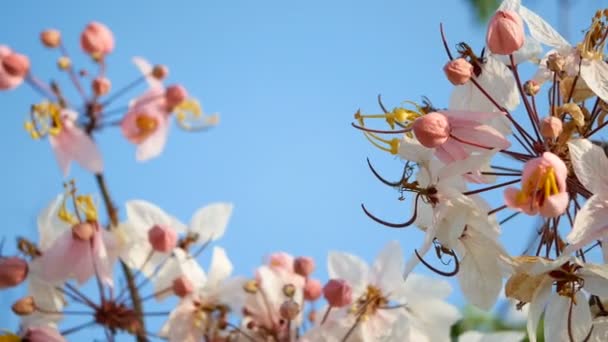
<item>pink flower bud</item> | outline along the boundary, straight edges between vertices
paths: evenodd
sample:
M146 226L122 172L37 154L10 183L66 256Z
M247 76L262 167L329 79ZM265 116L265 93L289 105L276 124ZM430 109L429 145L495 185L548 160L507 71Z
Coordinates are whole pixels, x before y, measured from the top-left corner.
M28 265L26 261L20 258L16 257L9 257L7 258L0 258L0 289L16 286L23 282L27 276L28 272Z
M61 35L59 31L54 29L50 29L43 31L40 35L40 39L43 45L49 48L55 48L59 46L61 42Z
M524 43L524 26L521 17L514 11L507 10L505 11L497 11L490 21L487 32L486 41L487 46L492 53L503 55L509 55L521 48Z
M107 26L97 22L91 22L86 27L82 33L80 39L81 47L86 53L93 54L99 54L103 55L111 52L114 47L114 39L112 33Z
M23 337L24 342L26 340L30 342L66 342L65 338L55 329L51 327L47 326L42 326L38 327L32 327L27 329Z
M461 85L469 81L473 74L473 65L463 58L458 58L447 63L444 67L444 71L448 79L452 84L457 85Z
M553 116L549 116L544 118L540 123L540 130L543 137L551 139L556 138L560 135L563 129L563 125L562 121L558 118Z
M178 278L177 278L173 281L172 288L175 295L181 298L182 298L188 295L193 292L194 288L191 282L186 276L183 275Z
M268 263L271 268L276 269L283 269L287 271L293 272L293 257L287 253L281 252L270 254Z
M280 306L279 312L282 318L289 321L289 320L293 320L297 317L300 312L300 307L298 303L291 299L286 301Z
M352 300L352 289L348 283L344 280L340 279L330 279L323 289L323 294L330 306L340 308L346 306L350 304Z
M179 85L172 85L167 88L165 95L167 105L169 108L173 108L178 105L182 102L187 99L188 95L187 91L183 86Z
M12 53L2 59L2 65L4 69L10 75L14 77L24 77L29 72L30 64L28 57L24 55L16 53Z
M176 247L177 243L177 233L171 228L166 226L154 225L148 232L148 239L154 250L158 252L167 253Z
M320 282L316 279L312 279L308 278L306 282L304 289L304 298L309 301L314 301L318 299L319 299L322 294L322 286Z
M450 132L450 125L446 116L437 112L432 112L418 118L414 121L413 128L414 133L418 141L424 146L430 148L435 148L443 144L449 138Z
M155 65L152 70L152 73L151 73L153 77L159 80L163 80L167 76L169 72L167 67L163 65Z
M94 224L89 222L82 222L84 223L79 223L74 225L72 228L72 234L73 238L84 241L89 241L94 235L96 231L96 228Z
M294 260L294 272L304 277L308 277L314 270L315 268L315 264L313 259L309 257L299 257Z
M525 94L530 96L534 96L538 94L540 90L540 86L537 81L533 80L530 80L525 82L523 87Z
M110 80L104 77L98 77L93 80L92 85L93 92L98 96L102 96L106 94L110 91L111 85L111 84Z

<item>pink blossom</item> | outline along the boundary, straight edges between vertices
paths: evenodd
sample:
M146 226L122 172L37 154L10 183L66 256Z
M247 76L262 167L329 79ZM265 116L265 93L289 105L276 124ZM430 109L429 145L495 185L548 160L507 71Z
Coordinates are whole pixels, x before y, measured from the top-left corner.
M550 152L545 152L541 157L535 158L528 161L524 166L522 178L522 190L511 187L507 188L504 193L505 201L508 207L520 210L529 215L535 215L538 213L545 217L555 217L560 215L566 210L569 199L566 186L566 180L568 172L567 168L563 161L556 155Z
M33 327L29 328L25 331L24 338L24 342L26 340L32 342L65 342L66 340L57 329L49 326L41 326L37 327Z
M26 261L20 258L16 257L8 257L6 258L0 258L0 289L11 287L18 285L24 281L28 273L28 265Z
M525 37L523 21L519 14L513 11L506 10L504 11L497 11L490 21L487 32L486 39L487 46L492 53L503 55L509 55L520 49L524 44Z
M268 258L268 265L274 270L284 270L290 272L294 272L294 258L290 254L283 252L278 252L271 254Z
M43 279L51 283L59 283L63 282L69 278L75 278L80 284L84 284L89 278L96 275L102 281L111 286L113 282L112 271L112 263L107 248L115 244L113 236L108 232L100 229L98 223L91 223L95 229L93 234L89 240L84 240L80 237L76 235L73 229L67 230L58 237L54 241L49 248L43 251L43 255L40 259Z
M140 161L148 160L157 156L163 151L166 142L169 129L168 114L165 98L164 90L161 88L152 88L134 101L121 123L122 134L131 142L137 145L136 159Z
M81 46L84 51L90 54L100 54L102 55L110 53L114 48L114 39L111 30L103 24L96 22L91 22L86 27L82 33L80 39Z
M29 71L30 64L27 56L13 52L9 47L0 44L0 90L7 90L12 89L20 85Z
M497 130L483 122L505 115L501 113L485 113L458 111L443 111L429 113L416 119L413 125L413 130L419 142L425 147L436 148L435 154L439 160L446 164L459 160L467 159L473 152L482 152L496 148L503 149L510 147L510 142Z
M99 173L103 172L103 162L101 154L93 140L80 128L75 124L76 113L65 109L61 111L60 120L61 127L59 131L56 135L50 135L49 139L57 160L64 175L67 176L71 162L75 161L90 172Z

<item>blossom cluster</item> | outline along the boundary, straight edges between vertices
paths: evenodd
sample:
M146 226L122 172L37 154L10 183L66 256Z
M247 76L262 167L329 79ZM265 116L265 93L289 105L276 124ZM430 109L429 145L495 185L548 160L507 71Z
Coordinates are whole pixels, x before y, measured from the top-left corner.
M102 204L94 195L82 193L74 180L66 181L62 192L37 216L38 240L18 237L16 255L0 255L0 290L27 284L27 294L13 303L11 309L20 319L20 327L13 333L6 330L0 336L0 341L66 341L83 329L96 327L108 341L114 341L119 334L130 334L140 341L157 338L173 341L402 341L407 340L450 341L450 328L462 317L459 311L445 300L452 290L447 282L411 273L405 282L401 274L406 264L398 242L389 242L371 266L356 256L347 253L330 252L327 261L328 279L324 284L315 275L315 260L305 256L296 257L284 252L272 253L248 276L235 276L226 250L214 244L224 235L233 210L232 203L215 202L196 210L187 224L148 201L134 199L118 206L112 199L105 179L102 153L96 142L102 130L118 127L125 139L136 146L136 160L143 161L159 156L164 149L171 121L186 131L205 130L217 124L218 115L205 115L197 101L190 98L182 85L163 85L169 74L165 65L152 65L139 56L132 59L142 76L114 92L107 74L106 56L115 49L114 34L103 24L91 21L80 34L80 49L94 61L96 72L75 68L59 30L51 29L41 32L40 41L45 47L58 52L57 67L66 74L80 99L69 99L58 82L43 83L34 73L28 57L5 46L0 46L0 90L9 90L26 83L40 94L42 101L32 105L24 129L35 140L48 139L61 171L67 178L72 161L93 174L98 185ZM489 334L471 331L460 336L460 341L477 341L489 338L518 340L524 335L516 332ZM112 107L118 99L147 82L147 89L124 106ZM206 271L199 263L197 256L210 249L211 261ZM146 317L164 317L165 323L160 327L147 326ZM149 300L168 306L166 311L149 311ZM169 297L177 298L177 305L167 305Z
M372 172L383 183L398 190L402 200L407 192L412 194L412 217L404 223L389 222L376 216L364 206L365 213L376 222L392 228L418 227L425 235L423 244L415 249L404 270L405 279L419 262L441 276L457 276L462 293L469 303L485 311L493 308L501 293L515 302L517 310L528 310L527 327L529 341L536 341L537 328L544 313L544 338L548 341L605 341L608 337L606 301L608 297L608 205L606 194L608 160L599 135L607 124L605 118L608 113L608 61L605 54L608 37L608 9L596 11L580 43L571 44L538 15L515 0L504 0L488 24L485 44L478 55L468 42L459 43L455 52L451 50L442 26L440 31L448 60L443 69L445 77L454 85L447 109L435 108L427 98L422 104L413 103L387 110L379 99L383 114L356 113L354 124L373 145L405 161L401 180L387 180L368 162ZM522 255L510 255L499 240L502 230L519 230L523 228L508 225L511 219L522 214L539 219L543 223L535 228L536 238ZM438 259L451 258L453 269L443 270L432 265L426 253L434 247ZM375 118L382 118L389 126L390 130L373 128L368 125ZM536 71L526 80L520 70L531 66ZM493 208L488 201L500 197L501 203ZM596 248L602 248L602 256L589 254ZM510 211L510 215L498 222L497 216ZM400 134L400 138L385 139L386 134Z

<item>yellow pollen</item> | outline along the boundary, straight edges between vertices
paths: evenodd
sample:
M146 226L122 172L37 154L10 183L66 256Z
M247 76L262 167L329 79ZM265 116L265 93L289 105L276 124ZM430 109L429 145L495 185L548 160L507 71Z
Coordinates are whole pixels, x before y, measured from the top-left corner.
M57 136L62 130L61 109L59 105L55 103L45 101L31 106L30 115L30 120L25 123L24 127L33 139L39 139L47 135Z
M536 201L538 205L542 205L545 199L549 198L551 196L559 193L559 189L557 183L557 181L553 167L538 167L533 173L526 182L522 185L522 189L516 194L516 202L519 206L525 203L532 197L532 201Z

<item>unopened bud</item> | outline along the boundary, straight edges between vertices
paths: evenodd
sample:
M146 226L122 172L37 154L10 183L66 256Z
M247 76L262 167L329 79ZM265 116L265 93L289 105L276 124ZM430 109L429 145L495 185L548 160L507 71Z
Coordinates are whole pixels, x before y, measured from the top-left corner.
M70 68L71 66L71 62L70 58L66 57L67 56L63 56L59 58L57 62L58 68L61 70L66 70Z
M174 249L177 244L177 233L171 227L160 225L154 225L148 232L148 240L154 250L158 252L167 253Z
M416 119L413 124L413 131L418 141L424 146L430 148L436 148L446 142L450 135L450 125L446 116L437 112L432 112Z
M82 222L84 223L79 223L74 225L72 228L72 234L73 238L84 241L89 241L94 235L96 231L96 228L93 223L87 222Z
M81 35L80 43L83 50L97 58L112 51L114 47L114 41L113 34L107 26L97 22L91 22L85 28Z
M324 296L330 306L340 308L349 305L352 301L352 289L348 283L344 280L340 279L332 279L324 286L323 291Z
M159 80L162 80L167 77L168 73L169 72L167 67L163 65L155 65L152 70L151 75L155 78Z
M460 85L464 84L469 81L473 74L473 65L463 58L458 58L447 63L444 67L444 72L446 76L451 83L455 85Z
M560 135L563 130L563 125L562 121L558 118L553 116L550 116L543 119L540 123L540 131L543 137L551 139L556 138Z
M49 30L42 31L40 35L40 39L43 45L49 48L55 48L59 46L61 42L61 35L59 31L54 29L47 29Z
M530 80L525 82L523 88L526 95L530 96L534 96L538 94L540 90L540 85L534 80Z
M11 53L11 54L2 58L2 65L8 74L15 77L23 77L29 72L30 66L29 58L27 56L17 53Z
M105 95L110 91L111 87L111 83L108 78L102 77L98 77L93 80L92 85L92 89L95 95L97 96L101 96Z
M193 292L194 289L192 284L188 278L183 275L178 278L177 278L173 281L172 288L175 295L181 298L182 298L188 295Z
M179 85L172 85L167 88L165 95L167 105L169 108L173 108L181 103L187 99L188 95L187 91L183 86Z
M313 259L309 257L299 257L294 260L294 272L304 277L308 277L311 273L312 274L315 268L315 264Z
M546 65L548 69L552 71L557 73L561 73L564 69L565 63L566 63L564 57L557 53L551 53L547 58Z
M28 272L28 265L26 261L20 258L16 257L9 257L5 258L0 258L0 289L2 289L16 286L23 282L27 276Z
M522 47L524 43L524 28L523 21L517 12L507 10L505 11L497 11L490 21L486 37L486 42L487 46L492 53L503 55L510 55Z
M313 279L309 278L306 282L304 289L304 296L305 300L312 301L314 301L318 299L322 294L322 285L317 279Z
M296 290L295 286L291 284L286 284L288 285L283 286L283 294L288 297L291 298L295 295Z
M33 296L28 296L20 299L12 305L12 309L14 313L21 316L25 316L30 314L34 312L36 309L36 307Z
M279 312L282 318L289 321L292 320L296 319L298 315L300 312L300 307L298 303L291 299L286 301L280 306Z

